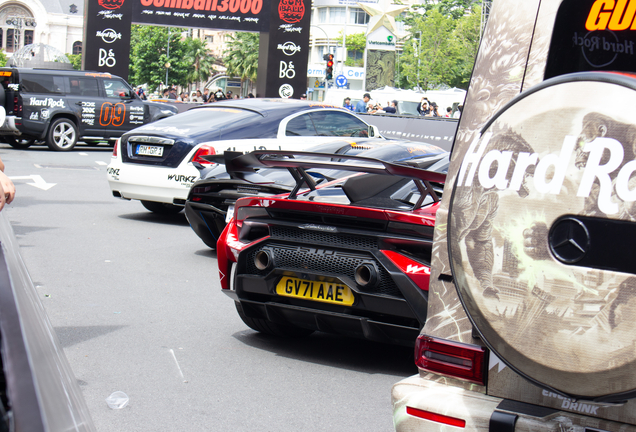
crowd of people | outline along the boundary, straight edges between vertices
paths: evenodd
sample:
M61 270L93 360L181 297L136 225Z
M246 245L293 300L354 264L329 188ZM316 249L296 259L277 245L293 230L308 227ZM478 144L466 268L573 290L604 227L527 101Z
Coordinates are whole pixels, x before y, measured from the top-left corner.
M389 101L385 107L376 102L372 101L370 93L365 93L360 101L354 106L352 105L351 98L346 97L343 102L343 107L357 113L369 113L373 114L380 113L384 113L397 114L398 100ZM440 112L437 103L429 101L428 97L423 97L417 108L418 113L422 116L431 117L459 118L463 106L460 105L453 115L452 107L447 107L446 112L443 116Z
M189 96L185 91L178 94L176 88L172 87L163 89L163 98L166 99L192 103L210 103L223 100L234 99L241 99L237 93L236 95L230 90L224 92L220 88L214 92L211 93L209 89L205 88L203 91L199 90L193 91ZM142 86L138 86L137 93L143 100L148 99ZM253 94L249 93L247 97L250 98L254 98Z

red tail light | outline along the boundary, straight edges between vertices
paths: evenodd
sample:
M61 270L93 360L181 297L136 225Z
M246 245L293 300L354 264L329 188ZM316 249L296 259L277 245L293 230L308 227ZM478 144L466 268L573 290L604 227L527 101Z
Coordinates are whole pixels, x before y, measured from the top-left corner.
M415 282L420 289L428 291L430 278L430 266L425 265L397 252L388 250L380 251L414 282Z
M192 158L191 162L195 162L204 165L209 165L214 163L209 161L202 158L202 156L215 155L216 153L214 147L207 145L202 145L196 152Z
M406 406L406 410L407 414L417 417L436 422L453 426L457 427L464 428L466 424L465 420L460 419L448 416L427 411Z
M14 99L14 107L16 115L20 115L20 114L22 111L22 105L19 104L19 100L18 96L15 96Z
M269 236L269 227L264 224L250 222L248 218L255 217L266 217L267 213L266 209L259 207L244 207L238 206L237 210L234 216L226 226L219 238L217 242L217 261L220 277L221 289L230 289L230 281L229 279L232 263L237 262L239 253L244 249L250 246L253 242L262 240Z
M445 375L483 385L485 385L486 369L486 349L480 346L473 345L435 338L421 334L416 341L415 350L415 363L418 368L435 373Z
M118 155L118 148L120 143L120 139L118 138L115 142L114 146L113 147L113 152L112 157L117 157Z

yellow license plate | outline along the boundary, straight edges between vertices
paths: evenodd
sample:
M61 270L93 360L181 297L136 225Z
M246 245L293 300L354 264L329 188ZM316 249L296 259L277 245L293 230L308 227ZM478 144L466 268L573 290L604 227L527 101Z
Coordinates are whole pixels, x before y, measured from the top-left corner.
M277 283L276 292L278 295L335 304L349 306L353 304L355 299L351 289L344 285L330 282L305 280L296 278L284 277Z

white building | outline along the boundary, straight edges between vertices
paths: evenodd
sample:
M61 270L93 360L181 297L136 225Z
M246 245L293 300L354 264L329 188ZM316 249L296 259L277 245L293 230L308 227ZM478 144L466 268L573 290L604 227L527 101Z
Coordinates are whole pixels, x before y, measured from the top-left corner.
M364 86L364 53L348 50L346 57L341 42L336 48L336 39L341 38L343 34L350 36L357 33L366 33L369 16L357 3L367 3L374 4L377 0L313 0L310 34L310 52L308 70L308 91L316 93L310 98L317 100L323 100L325 88L325 62L322 56L329 52L335 54L334 76L343 75L346 79L346 85L341 88L363 91ZM406 35L403 24L398 22L398 40ZM353 61L354 66L345 66L343 60L347 57ZM326 84L327 88L336 88L335 80ZM413 0L405 0L406 6L417 2ZM402 42L398 41L397 46L398 51L402 51Z
M65 53L74 54L81 53L82 48L83 30L84 0L20 0L14 1L0 0L0 46L9 56L23 46L32 43L42 43L50 45Z

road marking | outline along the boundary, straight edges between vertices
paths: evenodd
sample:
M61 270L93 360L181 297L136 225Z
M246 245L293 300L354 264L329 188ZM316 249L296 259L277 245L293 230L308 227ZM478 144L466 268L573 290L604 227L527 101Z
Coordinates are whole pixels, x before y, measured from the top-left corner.
M34 182L26 184L39 188L43 190L47 190L51 188L57 184L53 183L48 183L39 175L32 175L28 176L10 176L9 178L12 180L31 180Z
M88 156L88 153L82 152L78 152L78 155L84 156Z
M177 367L180 375L183 380L184 378L184 376L180 367L173 349L169 349L170 353L171 353Z
M105 162L101 161L96 161L96 164L104 166L109 165Z

